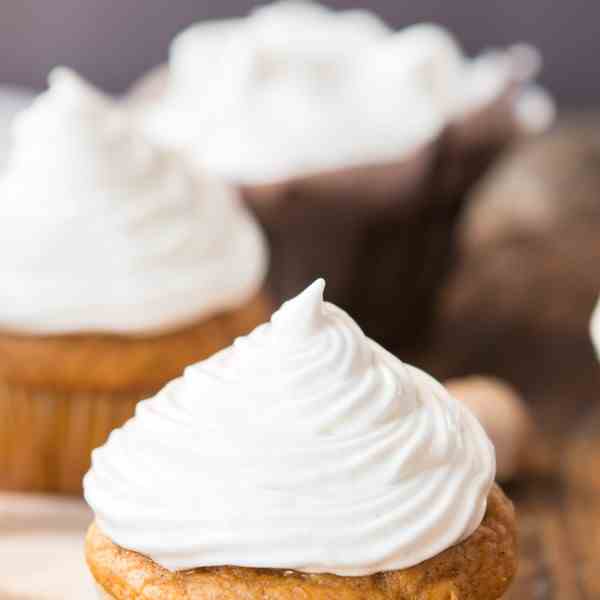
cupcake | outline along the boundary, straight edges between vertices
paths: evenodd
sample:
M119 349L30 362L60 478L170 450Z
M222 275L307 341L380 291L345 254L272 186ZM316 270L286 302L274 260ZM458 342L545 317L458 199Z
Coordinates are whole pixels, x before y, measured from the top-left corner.
M86 557L101 597L113 600L235 598L255 599L316 598L429 600L436 598L495 600L506 591L517 566L515 519L511 503L494 483L495 461L493 448L477 419L429 375L402 362L368 338L346 312L322 299L324 282L320 279L274 314L271 320L209 359L193 365L151 399L139 403L134 418L110 435L106 444L93 452L92 467L84 479L85 496L96 516L87 536Z
M491 52L469 61L447 31L432 25L419 25L395 32L368 11L335 12L311 3L283 2L256 9L246 18L196 24L178 35L172 44L168 68L150 75L130 96L131 107L146 131L160 143L183 150L192 162L235 182L266 229L273 254L268 284L278 300L295 295L319 274L327 276L330 298L357 317L369 335L393 350L414 344L424 334L452 248L452 230L465 190L507 143L530 126L543 128L551 110L543 92L520 93L537 68L537 56L530 48Z
M261 289L266 268L265 242L258 226L230 187L190 169L173 153L155 148L130 126L128 117L115 104L65 69L51 74L49 89L14 121L14 145L0 180L0 271L4 280L0 290L0 487L8 489L74 491L81 489L81 478L88 468L90 450L103 442L110 431L130 417L138 400L153 393L182 371L184 366L229 345L239 335L248 332L270 314L269 301Z

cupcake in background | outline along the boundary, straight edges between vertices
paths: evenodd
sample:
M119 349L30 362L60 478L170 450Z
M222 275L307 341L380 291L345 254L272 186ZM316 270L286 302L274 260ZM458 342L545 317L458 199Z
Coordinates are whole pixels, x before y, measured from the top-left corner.
M267 264L266 246L259 227L232 188L197 171L191 172L176 154L154 147L132 127L126 113L71 72L61 68L50 75L50 88L14 121L14 145L0 181L0 271L4 280L0 292L0 487L11 489L77 491L92 449L103 442L108 432L131 416L135 403L180 373L187 364L215 353L268 317L271 307L262 288Z
M172 44L168 66L149 75L131 94L128 101L143 128L160 143L180 149L195 163L236 183L266 229L272 249L271 287L278 300L296 294L320 273L327 276L331 299L357 316L367 333L395 351L422 338L453 248L452 230L465 191L509 141L532 130L544 129L552 118L552 104L545 94L529 84L540 64L533 49L522 47L487 53L473 60L466 58L449 32L433 25L417 25L395 33L369 11L336 12L308 2L283 2L259 8L245 18L196 24L178 35Z
M11 135L10 133L12 120L17 113L24 109L31 103L35 96L35 91L20 86L0 84L0 170L4 164L9 153Z
M517 568L516 522L512 505L494 482L495 458L493 447L476 418L429 375L401 361L368 338L346 312L324 300L322 279L282 306L270 320L213 357L193 365L150 400L139 403L134 418L110 435L106 444L94 451L91 469L84 479L85 496L96 516L86 541L86 559L103 600L195 600L214 598L389 600L495 600L504 594Z

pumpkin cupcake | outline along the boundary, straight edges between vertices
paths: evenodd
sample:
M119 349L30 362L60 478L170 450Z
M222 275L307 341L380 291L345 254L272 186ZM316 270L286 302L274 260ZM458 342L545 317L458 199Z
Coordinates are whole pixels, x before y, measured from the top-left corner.
M111 101L65 69L52 73L48 90L14 121L14 144L0 182L0 271L4 280L0 290L0 487L9 489L72 491L81 490L81 478L88 468L90 450L103 442L110 431L130 417L138 400L157 391L188 364L212 354L264 320L270 313L268 300L261 288L266 268L265 244L259 228L231 188L188 168L174 154L154 147L130 127L128 117Z
M423 23L395 32L369 11L336 12L309 2L281 2L259 8L245 18L195 24L177 36L171 46L168 68L153 72L129 97L132 109L145 130L160 143L181 149L191 161L236 183L266 231L273 253L268 285L278 300L293 296L321 274L327 276L330 298L358 318L368 335L398 353L424 338L453 249L453 230L466 190L508 143L532 129L543 128L551 117L551 107L543 92L533 90L529 84L539 65L535 51L521 47L487 53L472 60L466 58L451 34L439 27Z
M110 435L106 444L93 452L92 467L84 479L85 497L97 516L87 535L86 558L101 598L116 600L191 600L213 598L280 600L287 598L426 600L449 598L457 600L496 600L506 591L517 565L515 516L511 504L494 483L495 464L494 449L476 418L429 375L398 360L366 336L348 314L322 299L324 282L319 280L276 312L270 321L209 359L193 365L151 399L138 404L135 417Z

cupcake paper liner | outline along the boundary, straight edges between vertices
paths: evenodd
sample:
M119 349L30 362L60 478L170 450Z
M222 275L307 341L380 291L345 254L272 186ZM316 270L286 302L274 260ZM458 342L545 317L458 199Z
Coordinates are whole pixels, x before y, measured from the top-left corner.
M443 135L440 144L441 149L437 178L440 194L449 199L464 195L468 190L481 176L505 148L513 141L526 133L516 119L514 110L515 98L518 88L515 84L510 84L494 101L468 114L461 120L449 125Z
M145 395L139 394L84 393L34 390L0 382L0 487L8 490L75 493L81 491L81 479L89 467L91 450L103 443L112 429L121 425L133 414L135 406Z
M275 185L242 187L243 196L264 227L271 246L271 266L269 282L274 297L282 300L296 295L317 277L326 277L328 298L352 314L370 336L388 347L394 347L399 339L415 338L414 324L421 322L429 308L429 280L437 275L436 246L445 247L444 228L445 217L436 208L433 178L439 147L433 143L406 159L387 164L354 167L307 177L300 177Z

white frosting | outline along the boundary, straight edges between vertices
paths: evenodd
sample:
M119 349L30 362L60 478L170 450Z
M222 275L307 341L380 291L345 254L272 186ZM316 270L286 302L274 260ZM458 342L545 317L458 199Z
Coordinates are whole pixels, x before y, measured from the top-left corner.
M591 321L590 328L591 336L593 344L599 359L600 359L600 301L599 301L593 313Z
M191 366L156 396L138 405L134 419L111 434L106 444L93 452L91 469L84 479L85 497L94 510L99 527L119 545L143 553L170 570L216 565L231 565L289 569L354 576L411 566L435 555L469 536L481 523L495 472L494 449L476 418L449 395L441 385L422 371L401 362L367 337L344 311L322 300L324 282L319 280L276 312L270 321L207 360Z
M240 305L260 289L265 271L266 260L264 239L257 225L229 187L196 173L192 176L181 160L172 153L154 147L131 127L128 116L112 102L67 70L57 70L50 76L50 89L14 120L14 146L0 182L0 328L33 333L61 333L91 331L143 334L172 328Z
M186 150L195 161L232 180L253 183L356 164L392 160L407 156L437 136L444 125L496 98L515 77L531 78L535 71L531 56L510 51L489 53L470 62L447 31L433 25L417 25L395 33L368 11L335 12L315 4L289 1L258 8L247 18L196 24L179 35L172 44L170 56L170 78L164 98L142 110L143 127L160 142Z
M4 164L9 152L11 137L10 133L12 121L16 114L27 107L32 101L35 96L34 91L19 86L0 84L0 169Z
M515 100L515 115L519 124L526 132L535 133L541 133L548 129L555 120L557 112L555 103L547 91L537 85L531 84L524 87L520 94L518 94Z

